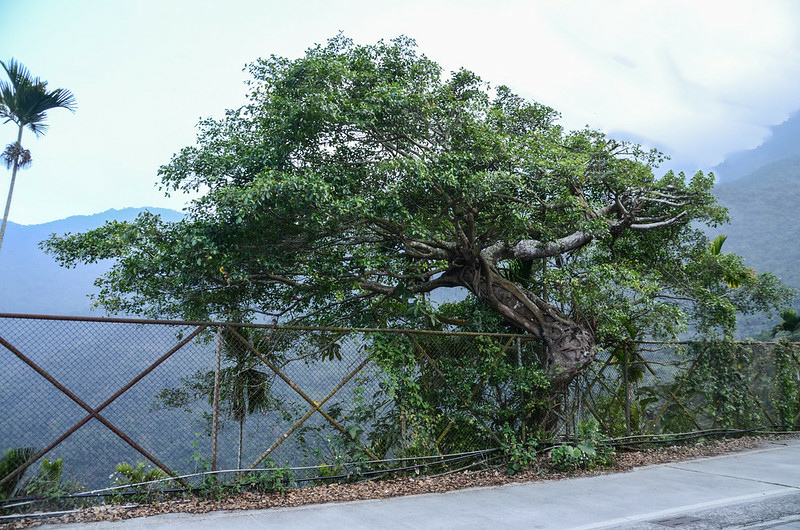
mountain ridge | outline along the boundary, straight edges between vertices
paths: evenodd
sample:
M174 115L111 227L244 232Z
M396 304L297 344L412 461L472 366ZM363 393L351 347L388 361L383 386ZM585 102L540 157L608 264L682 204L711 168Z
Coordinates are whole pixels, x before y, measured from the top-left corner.
M766 165L786 159L800 156L800 110L793 113L783 122L771 128L771 133L761 144L751 149L735 152L727 155L723 161L712 169L717 178L719 183L729 183L750 175Z
M98 292L93 281L109 269L110 263L106 262L84 265L71 269L60 267L55 260L39 248L39 243L53 234L77 233L99 227L111 220L124 221L133 219L140 213L147 211L160 215L167 220L174 221L183 217L180 212L162 208L132 208L110 209L96 214L70 216L64 219L39 224L25 225L9 222L0 254L0 268L3 280L0 284L0 312L7 313L40 314L52 314L82 316L92 315L92 304L88 295Z

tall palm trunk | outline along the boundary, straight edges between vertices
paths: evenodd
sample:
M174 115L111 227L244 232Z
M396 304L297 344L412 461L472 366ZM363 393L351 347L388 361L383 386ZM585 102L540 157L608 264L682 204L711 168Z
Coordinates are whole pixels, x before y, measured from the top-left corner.
M2 226L0 226L0 250L2 249L2 245L11 203L12 199L16 176L19 168L19 161L20 153L15 158L13 164L12 175L7 199L2 222ZM23 129L20 125L17 141L17 145L21 154L21 140Z

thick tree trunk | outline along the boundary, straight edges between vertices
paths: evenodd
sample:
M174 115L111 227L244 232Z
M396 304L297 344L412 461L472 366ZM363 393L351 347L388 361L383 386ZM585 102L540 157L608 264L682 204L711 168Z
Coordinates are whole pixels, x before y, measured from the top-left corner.
M464 267L457 271L449 270L448 275L457 277L460 283L467 288L481 300L495 309L508 321L542 339L547 347L547 368L554 382L567 383L582 371L596 357L596 345L594 333L588 325L568 319L555 307L484 266L481 270Z

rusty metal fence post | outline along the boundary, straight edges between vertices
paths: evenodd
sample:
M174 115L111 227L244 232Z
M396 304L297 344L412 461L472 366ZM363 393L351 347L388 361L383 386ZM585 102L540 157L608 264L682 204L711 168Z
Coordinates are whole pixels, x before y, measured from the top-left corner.
M626 436L631 436L631 392L631 388L629 378L629 348L626 347L623 351L623 364L622 373L623 377L625 408L624 407L625 418Z

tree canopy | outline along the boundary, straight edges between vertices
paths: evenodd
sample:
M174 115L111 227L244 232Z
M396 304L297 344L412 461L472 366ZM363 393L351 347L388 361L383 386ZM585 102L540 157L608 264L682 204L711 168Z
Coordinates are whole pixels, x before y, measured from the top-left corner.
M287 321L348 325L390 325L431 291L462 287L517 329L540 337L547 346L549 368L571 376L593 359L599 342L645 336L675 336L691 316L702 329L732 330L736 311L764 310L783 303L788 293L774 277L747 269L740 258L714 250L700 227L725 222L727 213L712 196L713 175L653 174L663 155L591 130L564 131L553 108L523 99L504 86L492 87L464 69L445 75L439 65L418 52L413 41L404 37L363 47L340 35L292 60L274 56L252 63L249 102L220 118L201 121L196 145L185 148L159 171L167 192L202 191L181 222L167 223L147 213L130 223L112 223L88 233L51 238L44 246L65 265L113 258L113 269L99 280L98 302L111 311L203 318L235 312L272 315Z

